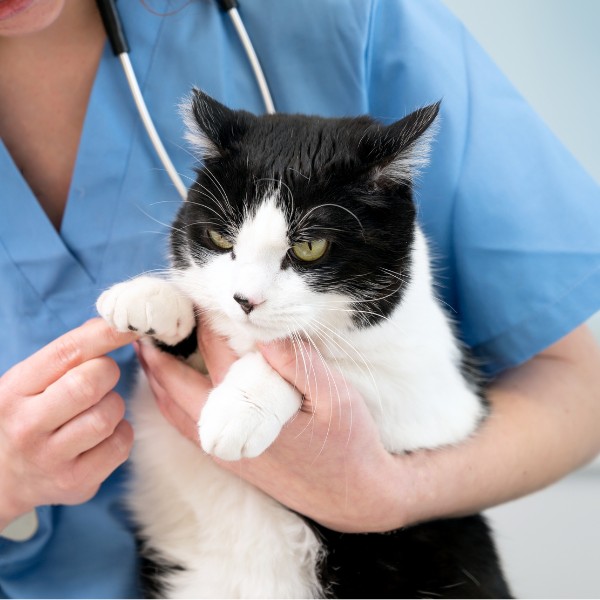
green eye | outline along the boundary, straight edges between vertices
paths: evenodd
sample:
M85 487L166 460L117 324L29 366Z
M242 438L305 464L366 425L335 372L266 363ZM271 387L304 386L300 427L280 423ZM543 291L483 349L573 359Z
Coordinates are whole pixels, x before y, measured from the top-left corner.
M232 248L233 244L222 235L214 230L208 230L208 234L210 239L215 246L223 250L228 250Z
M312 262L322 257L325 253L329 246L329 242L323 238L318 240L315 240L297 243L293 245L291 249L295 257L300 260L306 262Z

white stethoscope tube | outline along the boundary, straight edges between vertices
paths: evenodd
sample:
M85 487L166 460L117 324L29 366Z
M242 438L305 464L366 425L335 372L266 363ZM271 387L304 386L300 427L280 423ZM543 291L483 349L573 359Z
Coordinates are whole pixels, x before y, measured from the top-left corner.
M114 0L97 0L105 27L115 53L120 60L133 99L144 127L158 157L182 199L187 199L187 189L172 162L165 148L155 127L140 89L139 84L129 57L129 49L126 41L117 9ZM230 17L250 63L265 106L266 111L269 115L275 113L275 108L265 76L249 36L234 2L227 2L226 11Z
M227 10L251 65L254 75L262 96L267 114L273 114L276 112L269 88L260 63L255 51L253 45L237 9L233 7Z
M157 155L165 168L167 173L181 197L185 200L187 196L187 189L172 162L165 148L155 127L140 89L139 84L131 63L128 53L123 52L118 55L130 89L132 97L136 105L140 117Z

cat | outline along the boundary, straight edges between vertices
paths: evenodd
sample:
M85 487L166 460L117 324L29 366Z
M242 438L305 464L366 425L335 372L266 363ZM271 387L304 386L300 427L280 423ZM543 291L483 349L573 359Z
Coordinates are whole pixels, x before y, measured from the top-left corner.
M174 597L446 597L511 597L488 527L482 516L440 520L381 534L339 534L297 514L215 464L210 455L226 460L256 457L266 450L302 405L302 396L270 367L256 347L257 342L301 336L362 395L376 423L385 449L395 454L459 443L476 430L490 410L477 384L465 373L461 348L433 290L427 242L417 222L413 194L414 181L427 164L429 146L438 125L439 102L419 109L387 127L369 117L332 118L298 115L256 115L230 109L195 89L185 108L187 136L201 158L196 179L178 213L171 232L171 267L168 279L145 276L114 285L97 300L99 314L118 330L132 329L151 336L165 350L187 357L195 350L195 306L214 330L225 337L240 358L210 395L198 422L202 450L179 434L162 417L142 375L131 408L137 438L132 458L134 474L129 502L142 542L150 595Z

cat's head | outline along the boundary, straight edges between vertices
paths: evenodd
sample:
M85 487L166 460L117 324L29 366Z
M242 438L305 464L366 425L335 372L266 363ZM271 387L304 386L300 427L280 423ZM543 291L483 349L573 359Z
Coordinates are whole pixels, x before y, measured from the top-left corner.
M424 166L439 103L420 109L388 127L368 117L332 119L298 115L257 115L229 109L195 89L185 111L188 135L201 160L198 175L176 219L172 235L172 254L175 277L200 307L222 323L224 319L259 340L287 337L296 332L326 334L327 328L371 326L388 316L400 302L411 277L411 254L416 224L411 188L420 169Z

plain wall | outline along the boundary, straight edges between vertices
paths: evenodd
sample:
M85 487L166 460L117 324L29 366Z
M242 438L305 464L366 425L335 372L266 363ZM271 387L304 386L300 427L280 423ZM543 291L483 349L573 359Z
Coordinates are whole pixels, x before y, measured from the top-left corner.
M457 14L504 72L562 141L594 177L600 183L600 0L444 0L447 6ZM522 598L600 598L600 460L571 475L559 483L528 497L488 511L489 516L496 531L500 551L515 594ZM589 322L600 341L600 312Z

